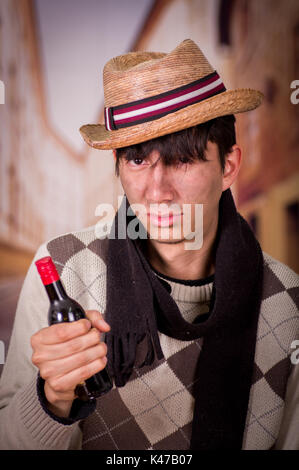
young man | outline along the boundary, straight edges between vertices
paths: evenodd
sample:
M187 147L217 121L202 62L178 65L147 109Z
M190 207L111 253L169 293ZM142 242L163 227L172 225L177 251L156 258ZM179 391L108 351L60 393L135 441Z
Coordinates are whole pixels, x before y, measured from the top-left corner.
M47 326L48 300L33 262L26 277L19 301L8 355L1 382L0 443L6 449L197 449L298 449L298 370L292 349L298 338L298 276L287 267L263 253L248 225L237 212L230 190L240 168L241 151L235 140L235 113L252 110L261 103L261 94L253 90L226 90L221 80L195 43L187 39L169 54L138 52L117 57L107 63L104 70L105 104L105 125L87 125L80 129L85 140L95 148L112 150L125 195L108 237L100 238L95 227L57 237L40 246L33 261L45 255L51 255L69 294L85 308L88 318L72 323ZM75 395L75 386L107 365L114 382L114 388L96 401L81 402ZM99 339L105 333L105 343Z

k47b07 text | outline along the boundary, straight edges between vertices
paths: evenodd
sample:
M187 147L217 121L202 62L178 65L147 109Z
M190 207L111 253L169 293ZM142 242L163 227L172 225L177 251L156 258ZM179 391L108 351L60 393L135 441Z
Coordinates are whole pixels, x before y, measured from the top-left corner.
M150 463L152 464L175 465L177 464L182 465L186 465L190 464L192 459L192 455L188 454L187 455L183 454L161 454L157 455L153 454L155 455L151 455Z

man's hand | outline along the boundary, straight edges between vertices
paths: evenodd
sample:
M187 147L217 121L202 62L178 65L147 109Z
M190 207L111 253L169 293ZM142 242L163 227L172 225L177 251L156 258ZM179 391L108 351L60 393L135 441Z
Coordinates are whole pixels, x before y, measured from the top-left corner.
M58 416L63 417L68 417L75 395L74 391L77 385L101 370L105 368L107 361L107 348L105 343L100 341L101 332L108 332L111 328L104 320L100 312L94 310L90 310L86 312L87 319L83 319L73 322L56 324L42 329L36 333L31 338L31 344L33 351L32 360L33 364L39 368L40 374L45 381L45 395L48 402L48 406L51 411Z

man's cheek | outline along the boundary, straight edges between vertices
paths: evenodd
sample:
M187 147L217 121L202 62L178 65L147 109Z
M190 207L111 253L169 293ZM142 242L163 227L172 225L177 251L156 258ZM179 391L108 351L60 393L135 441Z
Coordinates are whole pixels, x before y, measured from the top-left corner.
M145 189L145 183L141 177L141 176L137 174L137 171L136 174L129 174L131 175L121 174L120 176L120 180L123 187L128 198L130 203L134 201L135 202L139 202L138 199ZM129 198L129 193L131 197L131 201Z

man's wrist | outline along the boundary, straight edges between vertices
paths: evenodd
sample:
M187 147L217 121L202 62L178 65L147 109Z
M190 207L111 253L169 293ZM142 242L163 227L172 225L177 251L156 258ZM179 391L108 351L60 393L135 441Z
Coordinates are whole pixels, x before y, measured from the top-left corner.
M44 411L53 419L61 424L70 425L78 421L86 418L92 413L93 413L96 407L96 400L92 399L86 402L84 402L76 398L71 402L61 402L56 406L49 403L46 397L45 392L45 382L43 378L38 374L37 381L37 392L40 403Z

